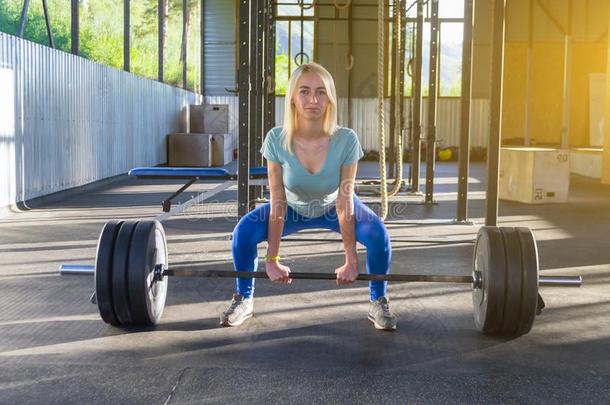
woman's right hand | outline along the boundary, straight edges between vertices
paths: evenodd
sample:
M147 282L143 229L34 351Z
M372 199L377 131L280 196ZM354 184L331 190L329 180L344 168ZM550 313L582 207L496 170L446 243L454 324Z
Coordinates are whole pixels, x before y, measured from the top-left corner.
M289 277L290 273L290 268L282 264L277 261L270 261L266 263L266 272L270 280L273 282L284 284L291 284L293 280Z

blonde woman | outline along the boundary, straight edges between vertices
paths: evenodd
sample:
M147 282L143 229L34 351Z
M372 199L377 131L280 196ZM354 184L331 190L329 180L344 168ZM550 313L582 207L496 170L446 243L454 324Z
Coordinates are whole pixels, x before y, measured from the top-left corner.
M265 257L266 272L270 280L277 283L291 284L290 268L281 263L279 253L281 237L304 229L321 228L336 231L342 235L345 263L335 270L337 285L350 285L358 275L357 241L366 246L366 270L372 274L387 274L390 268L391 250L389 235L382 221L354 195L354 186L358 160L364 155L354 130L337 126L337 99L333 78L325 68L315 63L299 65L289 80L286 97L284 126L271 129L266 136L261 152L268 162L268 176L271 202L260 206L241 218L233 233L232 248L235 271L257 271L257 243L267 240L267 253ZM254 279L238 278L236 292L229 307L221 316L221 324L225 326L238 326L253 315ZM370 304L368 317L377 329L392 330L396 329L396 318L389 309L385 282L373 281L370 285Z

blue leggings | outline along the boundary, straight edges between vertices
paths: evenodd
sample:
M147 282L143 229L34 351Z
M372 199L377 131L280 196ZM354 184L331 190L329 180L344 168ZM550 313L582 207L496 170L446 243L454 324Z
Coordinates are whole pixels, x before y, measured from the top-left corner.
M369 274L388 274L391 261L391 249L390 238L384 225L378 216L360 201L358 197L354 196L355 237L357 241L366 247L366 269ZM240 220L234 229L232 243L232 250L234 267L236 271L256 271L258 266L257 247L258 243L267 240L268 220L270 213L270 204L266 203L251 211ZM309 218L298 214L291 208L287 207L282 237L306 229L320 228L340 232L338 217L334 207L327 214L314 218ZM253 297L255 279L238 278L236 292L247 298ZM379 297L385 295L387 282L369 281L371 300L375 301Z

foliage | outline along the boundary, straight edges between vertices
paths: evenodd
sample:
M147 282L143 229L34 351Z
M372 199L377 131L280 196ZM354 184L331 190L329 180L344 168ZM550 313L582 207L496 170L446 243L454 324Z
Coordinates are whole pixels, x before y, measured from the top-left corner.
M115 0L79 0L80 56L120 69L123 67L123 2ZM158 1L130 1L131 17L130 69L133 73L153 79L158 78ZM164 50L164 81L174 85L182 85L182 0L168 0L167 9L168 13L166 43ZM200 43L200 0L188 0L189 14L187 88L200 92L200 70L199 65ZM70 0L47 0L55 48L70 52ZM276 94L281 95L285 94L288 79L287 26L278 23L275 62ZM49 45L41 0L31 0L25 27L24 38L45 45ZM0 31L13 35L17 33L23 0L0 0ZM443 56L441 62L453 61L454 66L445 77L441 77L440 88L442 96L460 96L459 65L455 55ZM405 94L410 96L411 90L410 80L405 81ZM407 44L411 43L412 30L407 30ZM312 37L307 43L313 43L313 32L305 33ZM427 69L423 70L425 84L427 81ZM423 85L424 96L428 93L427 85ZM446 71L442 68L441 75Z
M122 1L110 0L79 0L79 52L80 56L120 69L123 67L123 12ZM147 77L156 79L158 75L158 10L156 1L132 1L130 5L131 9L131 42L130 46L131 69L134 73ZM164 58L164 81L170 84L180 85L182 81L181 43L182 39L182 0L168 0L168 28ZM199 0L189 0L190 27L188 42L188 55L187 88L199 91L200 76L199 61L200 45ZM70 52L71 26L70 2L65 0L47 0L55 48ZM32 0L29 6L24 33L25 39L44 45L50 45L41 0ZM0 0L0 31L13 35L17 33L23 0Z

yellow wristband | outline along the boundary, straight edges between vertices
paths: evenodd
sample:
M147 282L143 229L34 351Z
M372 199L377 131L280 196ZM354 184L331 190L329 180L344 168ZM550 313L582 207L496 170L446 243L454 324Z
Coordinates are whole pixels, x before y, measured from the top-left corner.
M280 256L278 255L274 256L265 256L266 263L267 262L278 262L280 260Z

